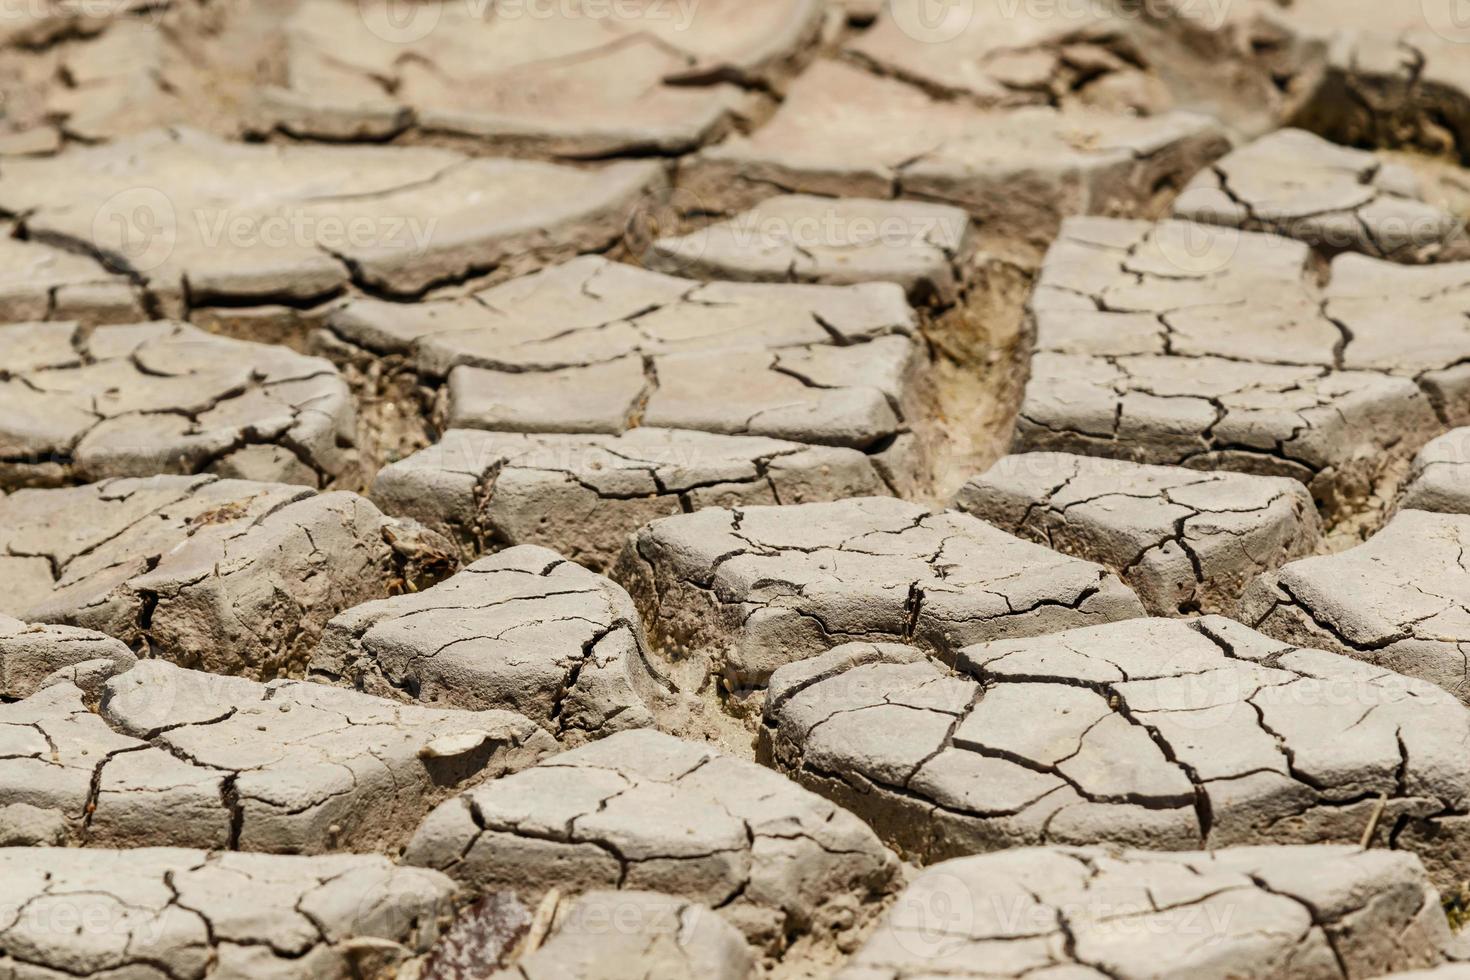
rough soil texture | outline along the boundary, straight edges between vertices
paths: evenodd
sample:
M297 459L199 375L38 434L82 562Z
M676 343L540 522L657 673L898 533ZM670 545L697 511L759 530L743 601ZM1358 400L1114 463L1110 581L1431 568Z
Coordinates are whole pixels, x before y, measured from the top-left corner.
M1470 644L1470 577L1465 552L1470 543L1470 516L1403 510L1366 543L1338 554L1304 559L1257 578L1243 598L1241 618L1273 636L1330 650L1436 683L1464 700L1470 700L1470 672L1465 663Z
M354 692L304 682L258 682L181 669L162 661L145 661L92 689L97 701L71 682L56 683L19 702L0 705L0 728L7 750L0 762L0 837L23 837L25 827L6 816L15 803L47 812L69 843L96 846L181 846L280 853L320 853L337 850L397 852L434 805L465 784L531 764L555 744L527 718L507 711L462 712L403 706Z
M1470 259L1470 244L1464 220L1425 201L1419 178L1409 167L1369 152L1340 147L1303 130L1287 129L1268 135L1222 158L1193 179L1174 202L1172 213L1175 218L1281 235L1306 242L1329 257L1347 251L1409 263Z
M225 476L322 488L341 482L356 487L355 406L345 381L330 363L278 347L213 336L184 323L161 321L84 329L74 322L20 324L0 331L0 357L6 366L0 396L8 408L0 425L0 487L46 486L118 477L210 472Z
M1452 697L1430 684L1318 650L1291 647L1218 616L1193 621L1140 619L1035 638L984 643L960 650L953 669L909 646L853 643L778 670L769 681L761 754L798 781L864 817L903 855L925 863L965 854L1029 845L1101 842L1169 851L1263 843L1380 842L1416 850L1441 884L1465 877L1470 773L1463 756L1470 719Z
M0 611L23 620L97 629L142 650L189 667L262 678L303 669L325 623L340 611L405 588L423 551L412 527L386 517L362 497L343 492L319 494L306 488L203 476L113 479L84 487L19 491L0 500L0 570L9 584Z
M1116 576L1097 564L1068 557L1014 537L969 516L885 498L858 498L836 503L722 510L713 508L652 522L630 537L613 575L628 588L651 630L650 638L679 674L715 677L737 700L760 691L774 670L850 640L913 641L945 654L986 639L1035 634L1144 615L1140 601Z
M650 661L642 625L629 595L619 586L541 547L519 546L476 562L426 591L361 604L329 621L309 666L313 679L350 683L358 689L438 707L511 710L528 717L562 741L574 744L622 730L653 726L656 715L672 709L676 692Z
M469 558L504 546L539 545L553 549L594 569L605 570L614 564L627 536L651 520L714 506L799 504L889 493L883 461L849 448L805 445L780 440L638 426L619 436L509 433L453 428L432 446L378 472L370 497L387 512L408 516L460 543Z
M388 974L402 960L427 950L437 938L438 917L453 906L456 889L445 876L420 869L398 867L382 857L341 855L305 856L217 853L173 847L119 850L0 847L0 874L7 883L6 904L0 918L0 969L13 976L115 976L201 978L208 976L325 978Z
M1386 969L1439 963L1447 934L1434 892L1413 856L1340 847L1243 847L1217 851L1165 854L1085 848L1040 848L952 860L927 870L909 886L878 932L838 976L845 980L894 980L935 975L964 978L1048 975L1088 978L1128 976L1374 978ZM1431 975L1452 977L1465 968L1449 964Z
M1464 976L1470 915L1470 265L1470 31L1451 0L1091 0L0 0L0 980L256 980L938 980Z
M1470 264L1410 267L1349 253L1334 259L1321 286L1307 245L1283 237L1173 221L1151 224L1100 219L1071 219L1048 255L1029 306L1037 350L1016 430L1017 449L1062 451L1155 463L1293 477L1307 484L1331 518L1372 507L1382 481L1443 427L1464 418L1470 336L1461 293Z
M1158 466L1056 453L1010 455L965 485L955 499L955 507L1002 529L1065 553L1106 565L1135 590L1151 614L1163 616L1203 612L1234 614L1243 588L1258 575L1311 553L1320 538L1320 521L1306 488L1292 479Z
M708 747L651 731L624 732L549 759L530 769L492 781L440 807L426 820L405 852L407 863L436 868L474 889L509 888L536 898L552 887L577 891L611 887L661 891L711 906L758 948L773 956L802 935L814 932L840 944L897 882L898 862L859 819L765 768L720 754Z

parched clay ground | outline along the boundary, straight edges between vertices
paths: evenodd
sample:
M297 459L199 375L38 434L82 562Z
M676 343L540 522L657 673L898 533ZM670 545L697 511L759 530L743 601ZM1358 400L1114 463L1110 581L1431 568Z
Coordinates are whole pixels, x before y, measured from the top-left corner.
M1314 649L1290 647L1224 618L1208 617L1191 623L1145 618L1028 639L997 641L964 648L952 668L911 646L852 643L777 671L770 679L761 736L762 755L801 783L864 816L900 853L923 862L1018 846L1099 842L1170 850L1258 843L1370 842L1380 833L1418 841L1415 847L1440 882L1462 879L1470 776L1460 753L1470 730L1455 698L1430 684Z
M1470 493L1470 33L1450 3L1296 0L1016 3L1005 0L32 0L0 10L0 978L442 980L1462 979L1470 966Z

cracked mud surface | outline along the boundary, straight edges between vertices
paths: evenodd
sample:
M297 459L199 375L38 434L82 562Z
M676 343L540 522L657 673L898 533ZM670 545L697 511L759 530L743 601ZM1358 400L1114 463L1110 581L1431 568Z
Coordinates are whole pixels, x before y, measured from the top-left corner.
M656 240L642 261L650 269L694 278L764 282L802 282L848 285L866 282L893 282L902 286L914 302L951 306L967 276L962 266L969 260L972 240L969 216L961 209L921 202L828 198L795 194L773 197L732 218L686 235Z
M8 884L0 909L0 970L11 976L97 976L189 980L210 976L331 978L364 974L429 949L437 936L437 916L453 905L454 883L430 871L397 867L381 857L336 855L314 857L211 853L183 848L158 848L123 851L43 848L0 848L0 875Z
M476 562L427 591L357 605L329 622L309 666L313 679L348 683L360 690L438 707L511 710L530 718L565 743L575 744L625 729L651 727L660 709L671 708L675 692L649 661L643 627L630 597L621 587L544 548L522 545Z
M997 641L959 650L954 670L909 646L850 644L775 672L767 693L761 751L784 773L865 818L901 854L926 863L966 854L1028 845L1108 843L1168 851L1265 843L1358 843L1369 829L1372 843L1415 851L1442 884L1465 876L1470 774L1464 755L1470 718L1452 697L1430 684L1322 651L1290 647L1222 617L1191 621L1140 619L1025 639Z
M915 317L898 286L880 282L846 287L783 284L705 283L653 273L589 256L484 290L467 298L411 306L367 300L350 303L329 322L335 337L376 355L403 355L421 375L445 383L445 426L524 432L618 433L640 425L766 437L875 450L907 430L914 411L921 350L913 338Z
M412 134L489 143L499 150L582 158L687 152L725 133L735 119L751 112L750 101L789 73L821 32L824 10L819 0L718 0L691 8L648 0L609 7L583 2L531 9L508 3L484 7L450 4L406 16L387 2L350 3L339 0L312 0L299 6L284 27L286 83L267 97L283 128L295 135L362 139Z
M1162 976L1255 978L1292 977L1350 980L1441 962L1448 933L1421 865L1410 856L1337 847L1249 847L1170 854L1054 846L958 859L930 868L911 884L876 934L838 976L843 980L896 980L940 975L959 978L1045 976L1088 978Z
M1304 559L1257 578L1243 598L1242 619L1288 642L1308 644L1436 683L1465 701L1470 701L1470 572L1465 553L1470 543L1470 516L1403 510L1364 544L1339 554Z
M85 665L107 663L109 670L124 670L132 666L138 658L121 641L93 631L64 626L30 625L0 614L0 702L28 697L50 681L52 675Z
M514 262L526 267L609 245L622 235L627 217L664 182L660 168L652 162L622 162L598 170L581 170L533 161L471 158L446 150L419 148L236 144L188 128L152 130L108 144L68 150L54 157L8 159L0 173L0 211L19 215L26 236L96 258L100 268L116 269L144 289L146 306L169 316L212 304L310 306L353 289L403 298Z
M1454 513L1470 513L1470 428L1461 427L1427 443L1415 458L1408 480L1398 502L1399 508Z
M652 522L630 537L613 575L628 588L650 628L650 641L681 672L721 679L727 692L745 693L762 688L774 669L849 640L909 640L946 653L985 639L1028 635L1143 615L1138 598L1105 568L1023 541L962 513L933 511L891 498L859 498L835 503L705 510Z
M326 487L343 478L353 485L355 410L347 385L329 361L301 356L283 348L213 336L187 324L163 321L83 329L73 322L20 324L0 329L0 359L5 365L0 397L8 409L0 423L0 487L45 486L131 476L212 472L225 476Z
M861 923L879 898L897 886L898 863L858 819L759 765L721 755L707 746L646 730L620 733L485 784L440 806L424 823L404 854L406 863L434 868L475 889L510 889L533 901L550 887L576 891L610 888L659 891L712 907L758 949L772 955L808 933L837 937Z
M104 847L178 846L277 853L320 853L337 850L397 853L434 805L466 785L528 765L555 746L550 737L525 717L506 711L448 711L400 704L323 685L300 682L259 682L186 670L161 661L145 661L110 678L96 691L100 704L90 710L91 695L69 682L55 683L24 700L0 706L0 837L20 838L35 816L24 823L10 811L17 805L50 812L67 844Z
M710 506L801 503L889 493L882 461L845 447L806 446L780 440L639 427L618 436L503 433L464 429L449 430L436 444L378 472L370 497L387 512L409 517L458 542L471 558L498 547L535 544L550 548L598 571L612 567L628 535L652 520Z
M1311 553L1320 536L1320 520L1305 487L1291 479L1163 467L1055 453L1010 455L960 489L954 506L1008 532L1034 540L1062 552L1110 567L1137 593L1151 615L1168 616L1196 612L1234 614L1242 591L1256 576Z
M1299 62L1298 71L1314 79L1309 95L1297 109L1296 121L1338 142L1349 145L1404 146L1466 160L1470 138L1470 71L1462 54L1467 27L1451 5L1384 5L1365 0L1304 0L1286 6L1273 0L1256 0L1229 9L1229 21L1257 20L1261 36L1275 42L1260 45L1268 60L1284 51Z
M1424 201L1417 175L1408 167L1368 152L1340 147L1303 130L1286 129L1264 137L1218 160L1188 184L1173 204L1173 217L1281 235L1303 241L1330 256L1347 250L1408 263L1463 260L1470 257L1470 239L1466 238L1463 220Z
M341 611L369 599L384 598L401 585L404 570L393 541L396 524L362 498L346 493L317 494L306 488L202 476L117 479L75 488L18 491L0 500L0 570L8 585L0 611L20 619L94 629L188 667L265 678L303 667L325 623Z
M552 931L537 950L521 958L512 969L493 974L489 980L550 980L577 975L595 962L597 976L606 980L655 980L698 977L714 980L742 980L753 975L757 965L742 935L706 906L656 893L626 890L617 892L593 891L558 907Z
M1470 596L1462 553L1470 507L1461 448L1470 426L1470 47L1450 5L1331 0L1053 4L896 0L0 0L0 794L0 977L596 980L1259 977L1463 974L1470 887Z
M1228 147L1219 129L1210 119L1187 112L1149 117L1115 115L1085 108L1060 111L1040 106L995 113L952 102L932 100L919 89L837 62L820 62L796 79L776 115L750 137L736 136L693 157L680 185L705 206L729 210L780 191L872 198L920 198L964 208L979 221L985 234L1044 244L1064 215L1095 212L1148 213L1160 188L1182 182Z
M1017 449L1066 451L1146 462L1294 477L1307 484L1329 515L1362 508L1380 480L1439 431L1463 417L1470 340L1461 299L1470 263L1411 268L1348 253L1334 260L1326 286L1316 285L1306 245L1280 237L1169 221L1155 224L1073 218L1048 255L1030 304L1038 345L1015 436Z

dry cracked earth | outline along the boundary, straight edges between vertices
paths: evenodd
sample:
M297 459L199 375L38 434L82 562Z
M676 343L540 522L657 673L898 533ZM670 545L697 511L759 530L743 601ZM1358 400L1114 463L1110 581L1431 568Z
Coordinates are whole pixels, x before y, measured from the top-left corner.
M710 980L1354 980L1470 977L1470 537L1470 32L1452 2L1103 0L26 0L0 4L0 980Z

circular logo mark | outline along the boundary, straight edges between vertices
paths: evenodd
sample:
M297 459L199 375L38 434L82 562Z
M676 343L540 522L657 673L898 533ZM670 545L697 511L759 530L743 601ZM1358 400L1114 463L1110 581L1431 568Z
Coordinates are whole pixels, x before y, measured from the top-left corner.
M98 251L119 261L134 272L145 272L158 268L171 257L178 238L176 211L170 198L158 189L150 187L134 187L114 194L98 208L92 223L92 241Z
M1421 0L1421 7L1426 24L1432 32L1445 40L1455 43L1470 43L1470 0Z
M372 34L384 41L396 44L410 44L426 38L438 25L443 5L437 0L422 2L418 0L359 0L359 14L364 24Z
M886 0L887 14L904 34L922 43L943 43L959 37L968 29L975 17L975 0Z

